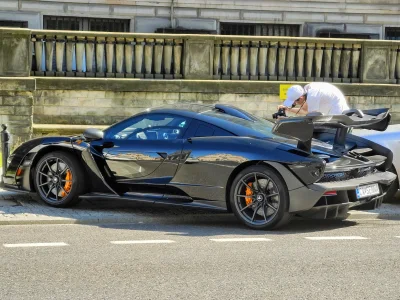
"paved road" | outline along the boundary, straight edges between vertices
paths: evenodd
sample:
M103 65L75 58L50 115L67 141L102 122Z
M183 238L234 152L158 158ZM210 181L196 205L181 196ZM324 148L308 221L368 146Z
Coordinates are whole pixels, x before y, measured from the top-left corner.
M274 232L262 232L245 229L232 217L221 215L221 219L201 220L163 224L159 222L116 225L34 225L0 226L0 299L207 299L400 299L400 221L368 220L337 222L296 220L283 230Z

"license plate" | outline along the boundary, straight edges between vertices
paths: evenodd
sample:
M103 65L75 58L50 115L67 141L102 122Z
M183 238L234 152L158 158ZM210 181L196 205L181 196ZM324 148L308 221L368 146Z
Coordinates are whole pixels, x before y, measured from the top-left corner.
M380 194L379 184L371 184L369 185L361 186L356 189L356 193L357 199L359 199Z

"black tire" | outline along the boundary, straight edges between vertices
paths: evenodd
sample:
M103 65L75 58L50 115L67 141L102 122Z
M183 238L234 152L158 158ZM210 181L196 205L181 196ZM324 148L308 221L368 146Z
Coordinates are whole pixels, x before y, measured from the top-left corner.
M34 182L36 191L42 202L54 207L67 207L75 205L80 201L79 196L82 195L85 189L84 172L77 159L71 153L60 151L55 151L45 155L40 159L35 168L34 175Z
M399 203L400 201L395 196L396 194L399 189L399 180L397 177L391 184L388 189L386 194L383 199L383 202L386 203ZM387 170L397 175L397 173L394 166L393 165Z
M232 184L230 192L230 204L234 213L239 220L247 226L253 229L260 229L265 230L278 228L288 223L293 215L288 212L289 206L289 195L287 187L282 177L274 170L264 165L258 165L256 166L251 166L245 169L238 174ZM251 191L251 196L247 196L246 191ZM262 214L259 213L262 208Z

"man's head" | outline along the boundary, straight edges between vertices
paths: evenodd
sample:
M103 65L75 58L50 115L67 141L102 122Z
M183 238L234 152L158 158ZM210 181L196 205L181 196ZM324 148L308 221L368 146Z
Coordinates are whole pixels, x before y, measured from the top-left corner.
M306 94L303 88L299 85L294 85L290 87L287 92L287 98L284 102L283 105L289 107L290 107L298 105L303 105L306 100L305 94Z

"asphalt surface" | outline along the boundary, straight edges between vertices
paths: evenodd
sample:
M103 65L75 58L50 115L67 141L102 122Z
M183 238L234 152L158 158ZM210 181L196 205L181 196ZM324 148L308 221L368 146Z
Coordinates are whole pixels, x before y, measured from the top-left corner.
M400 299L400 221L393 220L327 221L296 220L280 231L268 232L250 230L239 224L234 217L222 215L218 218L190 221L137 223L133 224L77 225L36 225L0 226L0 299L342 299Z

